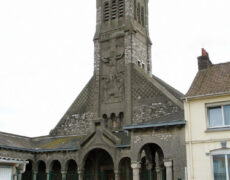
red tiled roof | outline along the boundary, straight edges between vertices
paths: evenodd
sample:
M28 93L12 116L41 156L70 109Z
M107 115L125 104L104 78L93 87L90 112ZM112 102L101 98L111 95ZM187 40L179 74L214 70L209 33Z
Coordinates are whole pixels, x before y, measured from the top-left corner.
M197 74L190 88L185 96L186 97L191 97L202 96L218 94L226 93L230 93L230 62L225 62L227 63L215 64L217 65L212 65L206 69L200 70Z

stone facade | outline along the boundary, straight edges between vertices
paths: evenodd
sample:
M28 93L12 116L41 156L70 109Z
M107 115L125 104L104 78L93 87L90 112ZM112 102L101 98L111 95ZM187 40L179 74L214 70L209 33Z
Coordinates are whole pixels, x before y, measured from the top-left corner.
M77 175L79 180L98 179L105 177L105 179L127 180L162 179L184 179L185 153L183 103L179 98L183 95L151 73L151 43L148 31L148 0L97 0L97 17L96 32L94 38L94 73L92 78L55 127L48 136L35 138L19 137L15 135L0 133L0 155L24 158L30 162L23 176L29 180L33 174L33 178L48 179L52 180L55 177L69 180L71 175ZM8 142L2 141L9 138ZM27 145L22 143L28 141Z

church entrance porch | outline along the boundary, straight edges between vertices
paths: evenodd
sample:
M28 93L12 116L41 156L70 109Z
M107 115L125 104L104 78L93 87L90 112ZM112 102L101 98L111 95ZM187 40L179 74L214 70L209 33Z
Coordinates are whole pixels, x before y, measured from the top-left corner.
M143 146L140 151L141 166L140 171L140 179L151 180L166 180L165 175L164 159L164 155L162 149L157 144L151 143Z
M85 159L84 171L83 180L113 180L115 179L114 170L114 164L112 158L109 154L109 153L102 149L95 149L91 151L90 151Z
M164 155L162 150L159 145L152 143L148 143L150 144L145 144L140 150L138 154L137 162L133 162L132 164L133 174L133 180L172 180L172 177L168 176L166 178L166 170L167 166L165 164Z

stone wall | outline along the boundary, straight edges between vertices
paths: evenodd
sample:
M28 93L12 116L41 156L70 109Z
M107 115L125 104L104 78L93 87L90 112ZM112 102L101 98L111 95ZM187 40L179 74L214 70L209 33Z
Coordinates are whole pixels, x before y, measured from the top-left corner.
M50 132L50 135L54 136L57 135L79 135L77 136L87 135L92 129L93 123L92 125L92 120L96 118L94 113L88 112L87 113L79 114L75 114L67 116L65 120L62 120L62 121L55 129Z
M172 160L173 164L173 171L174 179L184 179L184 169L186 165L186 159L185 138L185 132L184 127L174 127L176 126L169 128L165 129L165 127L154 129L150 128L141 130L134 130L132 134L131 141L131 153L132 161L135 161L140 162L140 152L144 145L149 144L155 144L159 146L162 150L163 152L164 159L168 160Z
M179 112L181 112L181 109L176 105L157 88L144 76L134 68L133 67L132 76L132 89L133 109L132 122L136 124L141 123L149 122L154 120L155 119Z

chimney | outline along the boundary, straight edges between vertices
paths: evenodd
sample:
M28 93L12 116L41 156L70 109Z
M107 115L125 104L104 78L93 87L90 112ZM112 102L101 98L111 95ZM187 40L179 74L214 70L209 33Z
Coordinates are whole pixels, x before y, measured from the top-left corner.
M199 71L205 69L209 68L212 64L212 63L209 58L209 56L207 52L203 47L202 50L202 55L198 57L198 67Z

